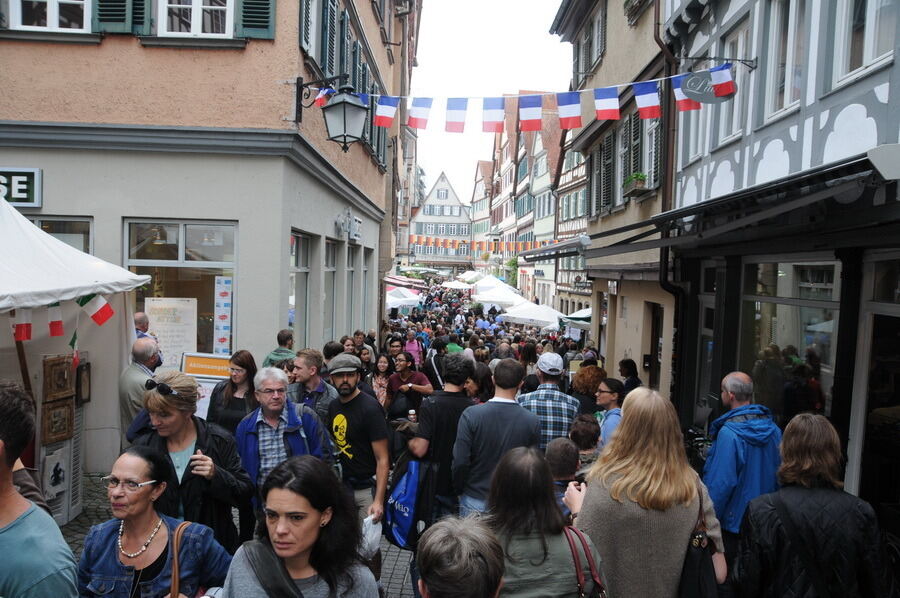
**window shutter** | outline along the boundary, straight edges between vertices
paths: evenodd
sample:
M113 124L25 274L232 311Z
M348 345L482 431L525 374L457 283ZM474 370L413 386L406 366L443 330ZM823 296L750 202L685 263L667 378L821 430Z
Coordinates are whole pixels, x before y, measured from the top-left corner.
M274 39L275 9L275 0L236 0L235 17L235 36L241 38Z
M356 91L361 89L360 85L361 55L361 45L358 40L353 42L352 61L350 76L351 74L350 83Z
M576 40L573 44L573 83L576 88L581 78L580 71L580 62L581 50L580 48L581 44Z
M615 132L611 132L604 140L602 147L601 184L601 212L607 211L611 208L614 195L615 161L615 149L616 137Z
M630 146L632 138L631 131L632 131L633 115L630 115L622 120L619 132L620 137L618 142L622 145L622 150L620 155L621 163L617 165L621 170L622 182L631 174L631 155Z
M582 71L588 71L593 63L592 48L592 41L593 29L592 24L589 23L586 27L583 34L582 49Z
M657 120L655 125L651 129L648 138L649 152L648 178L650 179L648 187L657 188L661 186L661 162L663 130L659 120Z
M300 37L300 46L308 55L311 51L312 39L312 25L313 17L312 13L314 6L314 0L303 0L301 8Z
M324 0L322 7L321 67L326 77L332 77L335 73L338 46L337 44L338 30L337 32L338 21L337 0Z
M590 179L591 195L592 195L591 210L592 215L597 215L601 213L602 209L602 183L601 178L603 141L594 150L588 158L587 172L591 173ZM562 217L563 204L560 204L560 217Z
M132 25L131 29L133 34L138 35L151 35L151 16L152 14L150 0L132 0Z
M601 14L599 23L598 46L597 53L598 57L602 57L605 54L607 41L607 12L606 1L601 9Z
M639 117L637 113L633 113L631 119L631 172L646 172L643 166L643 149L642 145L643 137L643 122Z
M352 65L352 39L349 13L346 10L342 12L340 22L340 58L338 74L350 74L350 69ZM344 84L342 82L335 84L337 85Z
M127 0L95 0L92 18L92 32L128 33L132 33L132 4ZM143 0L136 0L134 1L140 2Z

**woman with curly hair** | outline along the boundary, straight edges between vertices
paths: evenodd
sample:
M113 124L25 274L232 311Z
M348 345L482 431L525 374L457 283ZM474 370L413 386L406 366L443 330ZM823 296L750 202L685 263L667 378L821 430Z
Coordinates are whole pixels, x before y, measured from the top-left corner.
M573 379L569 394L580 401L579 414L593 414L599 410L597 405L595 396L600 383L607 378L607 374L605 370L595 365L585 366L583 364Z
M264 520L259 523L256 540L244 544L236 553L229 569L222 594L226 598L261 598L280 595L337 596L348 598L370 598L378 595L377 584L370 570L361 563L358 553L361 535L356 509L332 470L320 459L306 455L289 458L274 468L263 483L261 494L264 504ZM280 574L258 577L258 572L273 570Z

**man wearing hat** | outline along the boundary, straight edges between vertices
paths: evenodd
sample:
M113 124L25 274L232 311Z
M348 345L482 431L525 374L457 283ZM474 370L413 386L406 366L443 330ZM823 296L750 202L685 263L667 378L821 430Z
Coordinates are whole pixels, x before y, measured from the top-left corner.
M330 403L328 410L328 428L333 437L342 469L343 483L353 491L360 521L368 515L373 515L376 521L381 520L389 470L388 429L383 409L375 398L358 389L362 364L358 357L349 353L343 353L334 357L329 364L332 385L337 389L338 399Z
M539 383L538 387L535 391L522 395L517 399L520 405L535 414L539 418L541 426L541 438L540 447L543 451L552 439L562 437L567 437L572 423L579 411L579 401L559 390L559 384L564 371L563 358L557 353L546 351L541 354L536 365L536 373Z

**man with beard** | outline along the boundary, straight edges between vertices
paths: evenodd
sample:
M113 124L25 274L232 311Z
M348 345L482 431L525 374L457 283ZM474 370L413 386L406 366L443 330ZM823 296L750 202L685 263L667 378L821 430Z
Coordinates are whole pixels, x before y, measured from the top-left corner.
M329 364L332 382L338 391L338 400L330 402L328 413L328 427L333 436L342 470L343 483L353 491L360 521L368 515L373 515L375 521L381 520L389 470L388 429L383 409L375 398L360 391L358 386L362 364L358 357L345 353L335 357Z

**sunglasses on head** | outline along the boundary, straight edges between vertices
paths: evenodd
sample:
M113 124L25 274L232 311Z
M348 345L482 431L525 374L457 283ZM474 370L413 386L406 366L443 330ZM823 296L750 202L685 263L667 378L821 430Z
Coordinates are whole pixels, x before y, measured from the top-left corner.
M159 394L164 395L179 396L168 384L164 383L158 383L152 379L148 379L145 383L145 390L156 390Z

